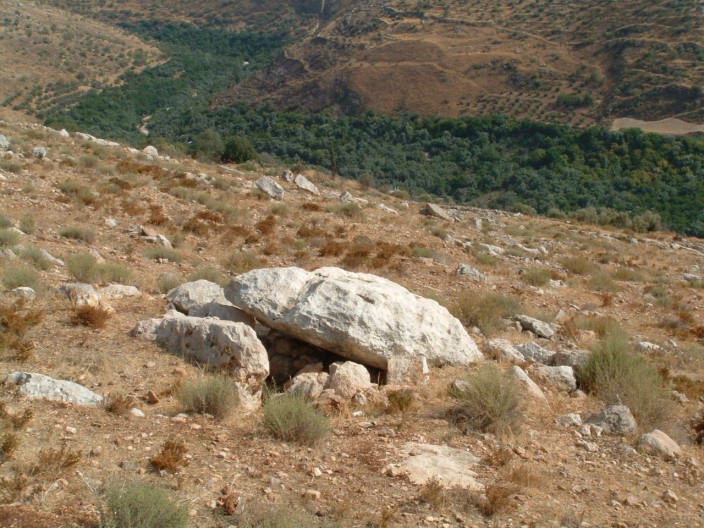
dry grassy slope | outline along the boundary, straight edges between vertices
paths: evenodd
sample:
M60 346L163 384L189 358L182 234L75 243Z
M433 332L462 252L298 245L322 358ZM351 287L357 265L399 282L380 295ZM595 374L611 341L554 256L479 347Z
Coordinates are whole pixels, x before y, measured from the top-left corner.
M156 48L146 45L134 36L128 35L114 27L64 10L33 2L3 1L0 5L0 99L0 117L7 118L24 114L28 108L45 109L55 105L68 105L78 96L93 87L97 88L109 85L130 68L139 69L158 60L160 53Z
M210 506L225 484L248 503L292 504L348 526L579 526L580 518L591 526L694 526L701 522L704 456L688 424L701 410L704 391L704 356L701 340L703 290L681 279L684 272L702 275L703 242L662 233L645 236L552 220L486 210L464 210L466 221L447 223L419 215L420 203L404 209L400 200L313 172L307 174L324 192L320 199L289 188L283 203L269 201L254 191L254 181L263 173L278 176L282 167L200 165L188 159L150 161L119 148L109 148L61 137L41 127L0 124L0 129L28 159L1 162L0 212L17 223L23 216L34 219L34 234L22 236L21 245L41 247L62 258L91 249L132 271L142 297L112 301L116 313L102 330L71 325L72 307L52 289L72 279L64 266L37 272L43 291L29 308L42 310L46 318L26 336L33 346L27 358L14 358L12 349L3 350L2 372L24 370L74 380L103 394L135 396L146 416L139 418L22 399L8 387L0 387L0 400L15 414L31 408L34 418L17 432L20 444L10 458L0 465L0 494L3 502L24 504L0 508L0 520L21 527L54 526L74 520L81 526L95 526L103 483L133 477L168 486L193 514L192 527L230 526L233 520ZM638 454L626 454L622 444L635 445L637 438L594 437L595 452L580 447L573 428L555 425L554 418L569 412L590 413L602 405L596 398L575 399L546 389L550 407L528 404L520 432L505 439L478 433L463 435L447 421L447 383L466 374L460 369L433 369L429 386L417 387L419 406L401 415L367 407L358 418L346 408L332 413L335 432L312 450L271 440L260 430L258 414L217 422L202 416L176 417L181 410L169 391L179 379L175 368L196 376L200 369L150 343L127 336L136 321L162 314L166 303L156 284L163 273L187 275L206 266L234 274L252 263L263 266L297 265L310 269L329 264L379 274L450 304L464 294L479 297L491 292L519 297L524 312L550 320L561 308L572 320L547 347L589 347L595 335L582 329L584 322L610 316L632 334L664 347L649 357L669 373L674 388L690 397L685 403L674 403L671 419L660 426L680 442L686 453L681 461L670 463ZM410 440L438 443L468 450L484 460L477 470L480 482L512 485L514 492L492 518L486 518L464 496L454 496L431 507L420 499L422 490L403 479L383 475L385 465L399 460L399 447ZM36 461L40 450L64 446L84 453L76 467L15 479L16 475ZM167 439L181 438L189 450L190 464L176 475L152 473L148 461ZM176 250L184 261L160 263L144 255L152 246L129 227L148 225L181 243ZM381 259L360 257L354 249L381 241L399 246ZM356 213L340 207L335 196L345 189L371 203ZM490 276L485 284L455 276L457 262L468 262ZM57 234L64 226L81 226L95 232L93 243L66 239ZM531 286L527 281L535 269L546 269L567 286ZM594 269L580 276L560 264L569 256ZM509 327L492 335L520 343L530 338ZM186 172L212 175L216 184L199 183L177 175ZM505 255L489 258L479 248L484 243L505 248ZM31 148L38 145L49 147L48 160L31 160ZM18 261L2 261L2 280L19 267ZM666 292L657 303L643 295L655 286ZM300 494L309 488L322 492L319 500L303 499ZM162 395L160 403L148 404L145 397L150 389ZM271 230L259 223L271 214L276 219ZM398 216L376 208L381 202L399 211ZM661 498L668 489L679 498L674 504ZM321 248L338 241L339 255ZM117 228L108 226L106 218L118 220ZM476 336L482 350L487 337ZM422 249L406 254L409 245Z

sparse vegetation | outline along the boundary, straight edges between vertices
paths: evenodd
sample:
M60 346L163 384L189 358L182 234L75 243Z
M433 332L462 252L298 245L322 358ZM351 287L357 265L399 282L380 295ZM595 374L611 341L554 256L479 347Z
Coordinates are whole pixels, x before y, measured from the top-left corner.
M90 305L74 306L71 318L71 323L76 326L83 325L95 329L104 329L108 321L112 316L112 312L105 307Z
M157 290L161 293L167 293L178 286L186 282L185 278L179 275L172 273L162 273L157 279L156 284Z
M185 457L188 451L184 441L180 440L166 440L162 446L160 453L151 458L150 462L153 468L158 471L166 471L175 472L188 465L188 461Z
M95 239L95 235L94 231L88 228L76 226L67 226L69 227L62 228L59 232L59 236L66 238L82 241L91 244Z
M305 397L300 395L278 394L269 396L264 405L264 413L263 420L264 426L268 433L280 440L306 445L311 445L316 443L329 433L330 427L327 417L319 410L313 407Z
M209 267L199 267L186 277L188 282L199 280L207 280L221 286L225 286L229 282L229 278L217 268Z
M106 506L100 528L186 528L188 524L188 512L186 507L176 504L163 489L146 483L136 481L110 485L106 491Z
M223 266L229 271L234 274L240 274L262 266L263 262L262 258L251 252L243 250L238 250L230 254L223 263Z
M23 264L12 265L5 268L2 278L2 282L5 287L10 290L20 287L29 287L35 290L35 291L41 289L41 284L39 276L33 267Z
M520 301L515 297L494 293L478 296L473 293L468 293L461 296L450 308L451 313L467 328L477 326L484 334L489 335L495 332L501 327L503 320L517 314L520 309Z
M149 248L144 252L145 257L155 260L166 260L170 262L181 263L183 258L181 254L173 250L161 247L155 247Z
M671 406L662 375L655 366L629 348L628 342L624 335L613 333L596 345L586 362L575 370L579 385L586 391L594 394L609 404L619 400L630 408L641 428L662 427L669 416Z
M7 229L0 229L0 247L7 248L16 245L19 240L19 234L14 231Z
M461 388L454 388L450 391L452 396L457 400L457 404L451 411L451 418L456 425L474 430L499 434L517 431L521 420L521 396L515 381L499 370L493 363L482 366L467 377L466 382Z
M218 419L223 419L233 412L238 403L232 379L224 376L214 376L204 375L196 379L185 380L178 389L175 396L186 410L204 414L209 414Z
M550 270L542 268L533 268L528 270L523 274L522 279L528 284L535 286L545 286L550 281L551 277Z

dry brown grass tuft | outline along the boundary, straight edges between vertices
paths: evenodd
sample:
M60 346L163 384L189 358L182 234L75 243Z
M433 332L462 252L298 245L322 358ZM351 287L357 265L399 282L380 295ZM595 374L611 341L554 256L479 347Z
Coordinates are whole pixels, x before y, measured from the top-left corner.
M29 359L34 344L26 340L26 335L32 327L36 326L42 322L44 318L44 312L39 310L23 310L23 302L18 302L11 305L0 305L0 352L10 351L10 355L15 359L23 361Z
M65 470L70 468L78 464L82 457L82 452L78 450L71 450L68 446L64 445L59 449L50 448L41 450L38 455L36 462L27 468L25 472L28 476L47 475L55 475L60 474Z
M421 488L419 499L423 502L429 505L436 510L441 510L448 504L448 493L444 486L436 478L432 478L424 484Z
M136 402L134 397L117 393L119 394L112 394L105 400L104 407L107 412L116 415L125 415L129 410L135 406Z
M7 460L17 448L19 445L19 438L16 434L9 432L11 433L6 433L2 436L2 440L0 442L0 465Z
M512 505L511 496L518 492L519 488L513 484L500 481L494 481L486 486L483 493L477 492L472 495L472 501L482 514L489 517L508 510Z
M95 329L103 329L112 315L109 309L97 306L86 305L73 308L73 313L71 319L71 323L76 326L83 325Z
M268 215L267 217L256 224L255 226L257 230L260 234L264 236L268 236L272 234L276 228L277 222L275 215Z
M180 468L188 465L188 461L184 458L188 451L185 443L181 440L167 440L164 444L160 453L151 459L151 465L158 471L165 470L175 472Z

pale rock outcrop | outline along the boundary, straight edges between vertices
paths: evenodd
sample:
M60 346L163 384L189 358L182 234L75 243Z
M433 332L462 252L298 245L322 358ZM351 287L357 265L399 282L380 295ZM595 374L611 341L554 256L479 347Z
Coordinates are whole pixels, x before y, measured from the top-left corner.
M569 366L574 368L583 364L587 361L591 353L590 351L577 349L573 350L566 350L561 350L556 353L553 358L553 364L556 366Z
M428 381L429 371L427 360L425 357L396 356L389 359L387 367L386 378L387 385L394 386L409 385L418 386Z
M256 187L260 190L268 195L272 198L279 200L283 200L285 192L283 188L271 178L267 176L263 176L255 182Z
M339 396L345 399L351 399L359 392L363 392L373 387L371 383L370 373L363 365L350 361L331 365L329 378L325 387L332 390Z
M290 183L294 182L295 177L292 172L293 171L286 169L282 175L282 179L288 183Z
M424 210L427 215L442 219L448 221L453 221L453 219L447 211L442 207L438 205L430 203L427 203Z
M576 381L572 367L566 366L553 366L539 365L535 370L535 376L545 384L557 390L564 391L569 393L576 389Z
M384 204L379 204L378 206L379 210L392 214L397 215L399 214L398 211L394 210L393 208L389 207Z
M290 384L286 390L287 393L303 395L312 400L317 399L322 393L329 379L328 373L322 372L309 372L307 373L302 373L294 377Z
M347 191L343 191L338 197L341 202L346 203L350 203L355 201L353 195Z
M590 418L587 423L599 426L607 433L615 435L626 435L634 433L637 428L636 421L628 407L620 403L611 405Z
M17 287L10 291L9 293L11 296L29 301L35 299L36 295L35 290L29 287Z
M350 272L337 268L322 268L313 272L291 267L254 270L234 278L225 289L226 298L265 325L351 360L386 370L390 358L398 356L425 357L430 365L466 365L480 358L480 352L459 321L435 301L417 296L396 283L374 275Z
M37 159L45 159L47 156L48 152L46 147L34 147L32 150L32 156Z
M99 293L102 297L110 299L120 299L126 297L138 297L142 294L137 287L128 285L115 284L111 284L100 289Z
M211 302L196 307L190 310L188 315L195 317L207 317L220 319L230 321L244 323L254 328L255 320L252 316L240 310L228 302Z
M554 331L549 324L534 318L524 315L518 315L514 318L521 325L522 329L533 332L536 336L549 339L554 335Z
M112 313L114 310L109 304L105 302L100 294L92 285L81 283L67 283L58 287L58 291L66 296L73 306L79 307L86 306L91 306L104 309Z
M153 158L158 158L159 154L157 148L151 145L144 147L144 149L142 149L142 153Z
M498 361L512 363L521 363L525 361L525 358L522 353L507 340L503 339L492 339L485 343L484 349L486 354Z
M240 402L243 407L249 410L256 408L261 402L263 384L269 373L269 363L266 350L251 327L242 323L184 316L163 319L155 328L156 341L172 353L191 358L209 367L227 367L230 376L234 378Z
M474 281L481 282L486 282L488 277L475 268L469 265L464 263L460 263L457 268L456 273L458 276L467 277Z
M542 402L547 403L547 399L542 390L528 375L521 367L513 365L507 372L508 376L516 380L521 387L532 397Z
M298 188L311 193L319 197L320 193L318 188L304 176L302 174L298 174L294 179L294 183Z
M6 384L19 385L19 393L30 398L44 399L80 405L93 406L99 405L103 401L103 397L76 383L64 380L57 380L47 376L37 373L13 372L6 377Z
M682 452L678 444L665 433L655 428L652 432L642 435L639 441L638 450L647 454L671 460L680 456Z
M446 488L458 487L471 490L480 490L484 487L478 480L473 468L480 463L480 459L467 451L443 445L436 445L410 442L403 445L400 452L405 457L400 463L386 467L386 474L406 475L413 484L422 485L434 480Z
M555 354L556 353L542 347L538 343L530 342L526 342L515 347L519 352L525 358L537 363L548 365L552 364Z
M210 303L230 304L224 295L223 289L218 284L202 279L195 281L189 282L178 286L167 293L166 298L178 310L188 315L191 315L190 311L198 309Z
M0 152L4 152L10 149L11 143L7 138L7 137L1 134L0 135Z

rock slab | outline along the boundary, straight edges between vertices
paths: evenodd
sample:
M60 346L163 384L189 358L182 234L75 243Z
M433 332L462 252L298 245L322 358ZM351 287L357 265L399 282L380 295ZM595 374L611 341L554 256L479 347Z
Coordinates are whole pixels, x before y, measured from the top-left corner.
M404 473L408 475L409 480L415 484L422 485L426 484L434 479L446 488L459 487L471 490L483 490L483 485L476 480L477 474L471 469L481 461L469 452L447 446L409 442L404 445L402 451L407 457L397 467Z
M20 394L24 395L28 397L69 403L88 406L95 406L103 403L103 397L76 383L64 380L59 380L37 373L13 372L7 376L6 383L18 385Z
M386 279L369 274L356 273L330 267L308 272L298 267L253 270L237 277L224 289L226 298L265 325L356 362L386 370L389 359L398 356L425 357L430 365L466 365L480 358L481 354L476 345L459 321L435 301L417 296L401 286Z

